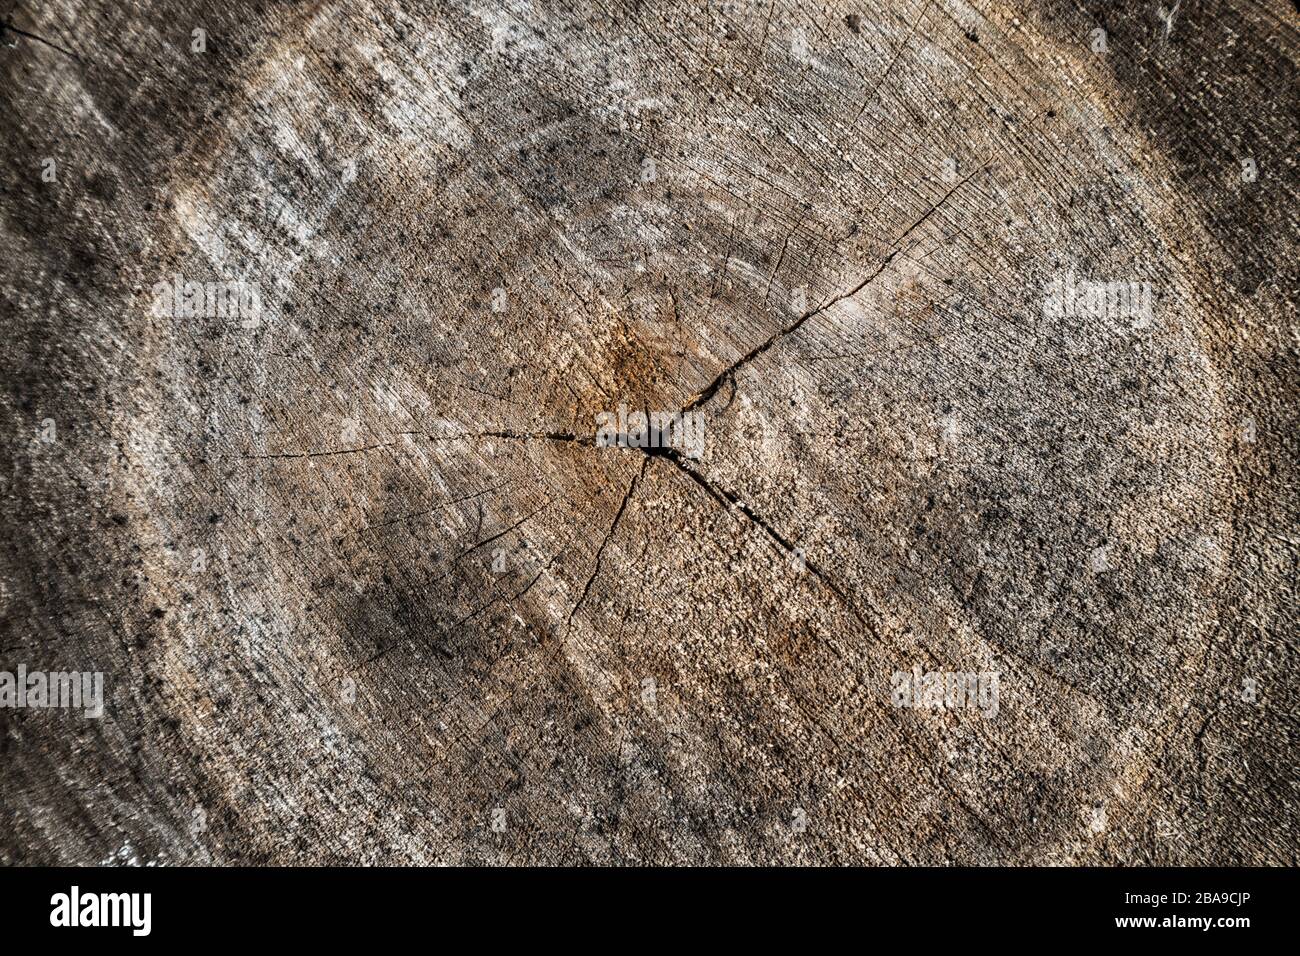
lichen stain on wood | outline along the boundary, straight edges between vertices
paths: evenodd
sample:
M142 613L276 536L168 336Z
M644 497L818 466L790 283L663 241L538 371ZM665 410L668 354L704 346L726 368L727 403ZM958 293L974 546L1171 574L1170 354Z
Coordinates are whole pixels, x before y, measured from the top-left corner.
M1297 17L1285 3L1183 3L1173 19L1099 3L667 4L405 5L156 3L136 5L10 4L0 63L4 318L0 670L102 671L105 717L0 707L3 863L1296 863L1295 612ZM601 446L594 422L619 408L698 414L706 453ZM1046 290L1067 278L1151 286L1150 317L1044 310ZM997 706L899 706L896 674L997 674ZM260 293L254 319L153 309L157 283L242 283Z

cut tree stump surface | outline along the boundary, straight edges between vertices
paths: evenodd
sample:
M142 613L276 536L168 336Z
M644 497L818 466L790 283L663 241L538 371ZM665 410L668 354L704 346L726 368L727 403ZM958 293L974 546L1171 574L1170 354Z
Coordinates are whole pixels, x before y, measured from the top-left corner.
M871 3L74 3L6 3L0 51L3 529L0 563L0 670L103 672L105 713L0 707L0 863L1297 863L1297 138L1299 17L1281 0L1149 4L912 0ZM694 415L703 452L598 442L597 416L625 409ZM899 705L899 674L973 675L997 697ZM234 317L202 296L196 316L158 303L171 283L240 283L262 306ZM1051 289L1106 282L1112 298L1054 308ZM1151 289L1151 310L1125 309L1115 290Z

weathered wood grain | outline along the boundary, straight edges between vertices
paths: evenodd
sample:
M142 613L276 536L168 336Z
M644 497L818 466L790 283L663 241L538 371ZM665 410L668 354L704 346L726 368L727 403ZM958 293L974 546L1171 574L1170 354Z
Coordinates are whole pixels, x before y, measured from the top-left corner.
M3 527L0 567L0 668L103 671L105 716L0 708L0 861L8 863L370 862L1295 863L1297 858L1296 487L1297 14L1280 0L1143 4L918 0L820 5L797 3L7 3L0 55ZM697 412L708 440L700 459L597 445L595 416L620 407ZM999 673L998 713L894 707L891 677L912 669ZM1049 283L1070 271L1084 279L1151 283L1151 322L1045 315ZM172 278L255 283L265 307L259 323L153 314L154 284Z

